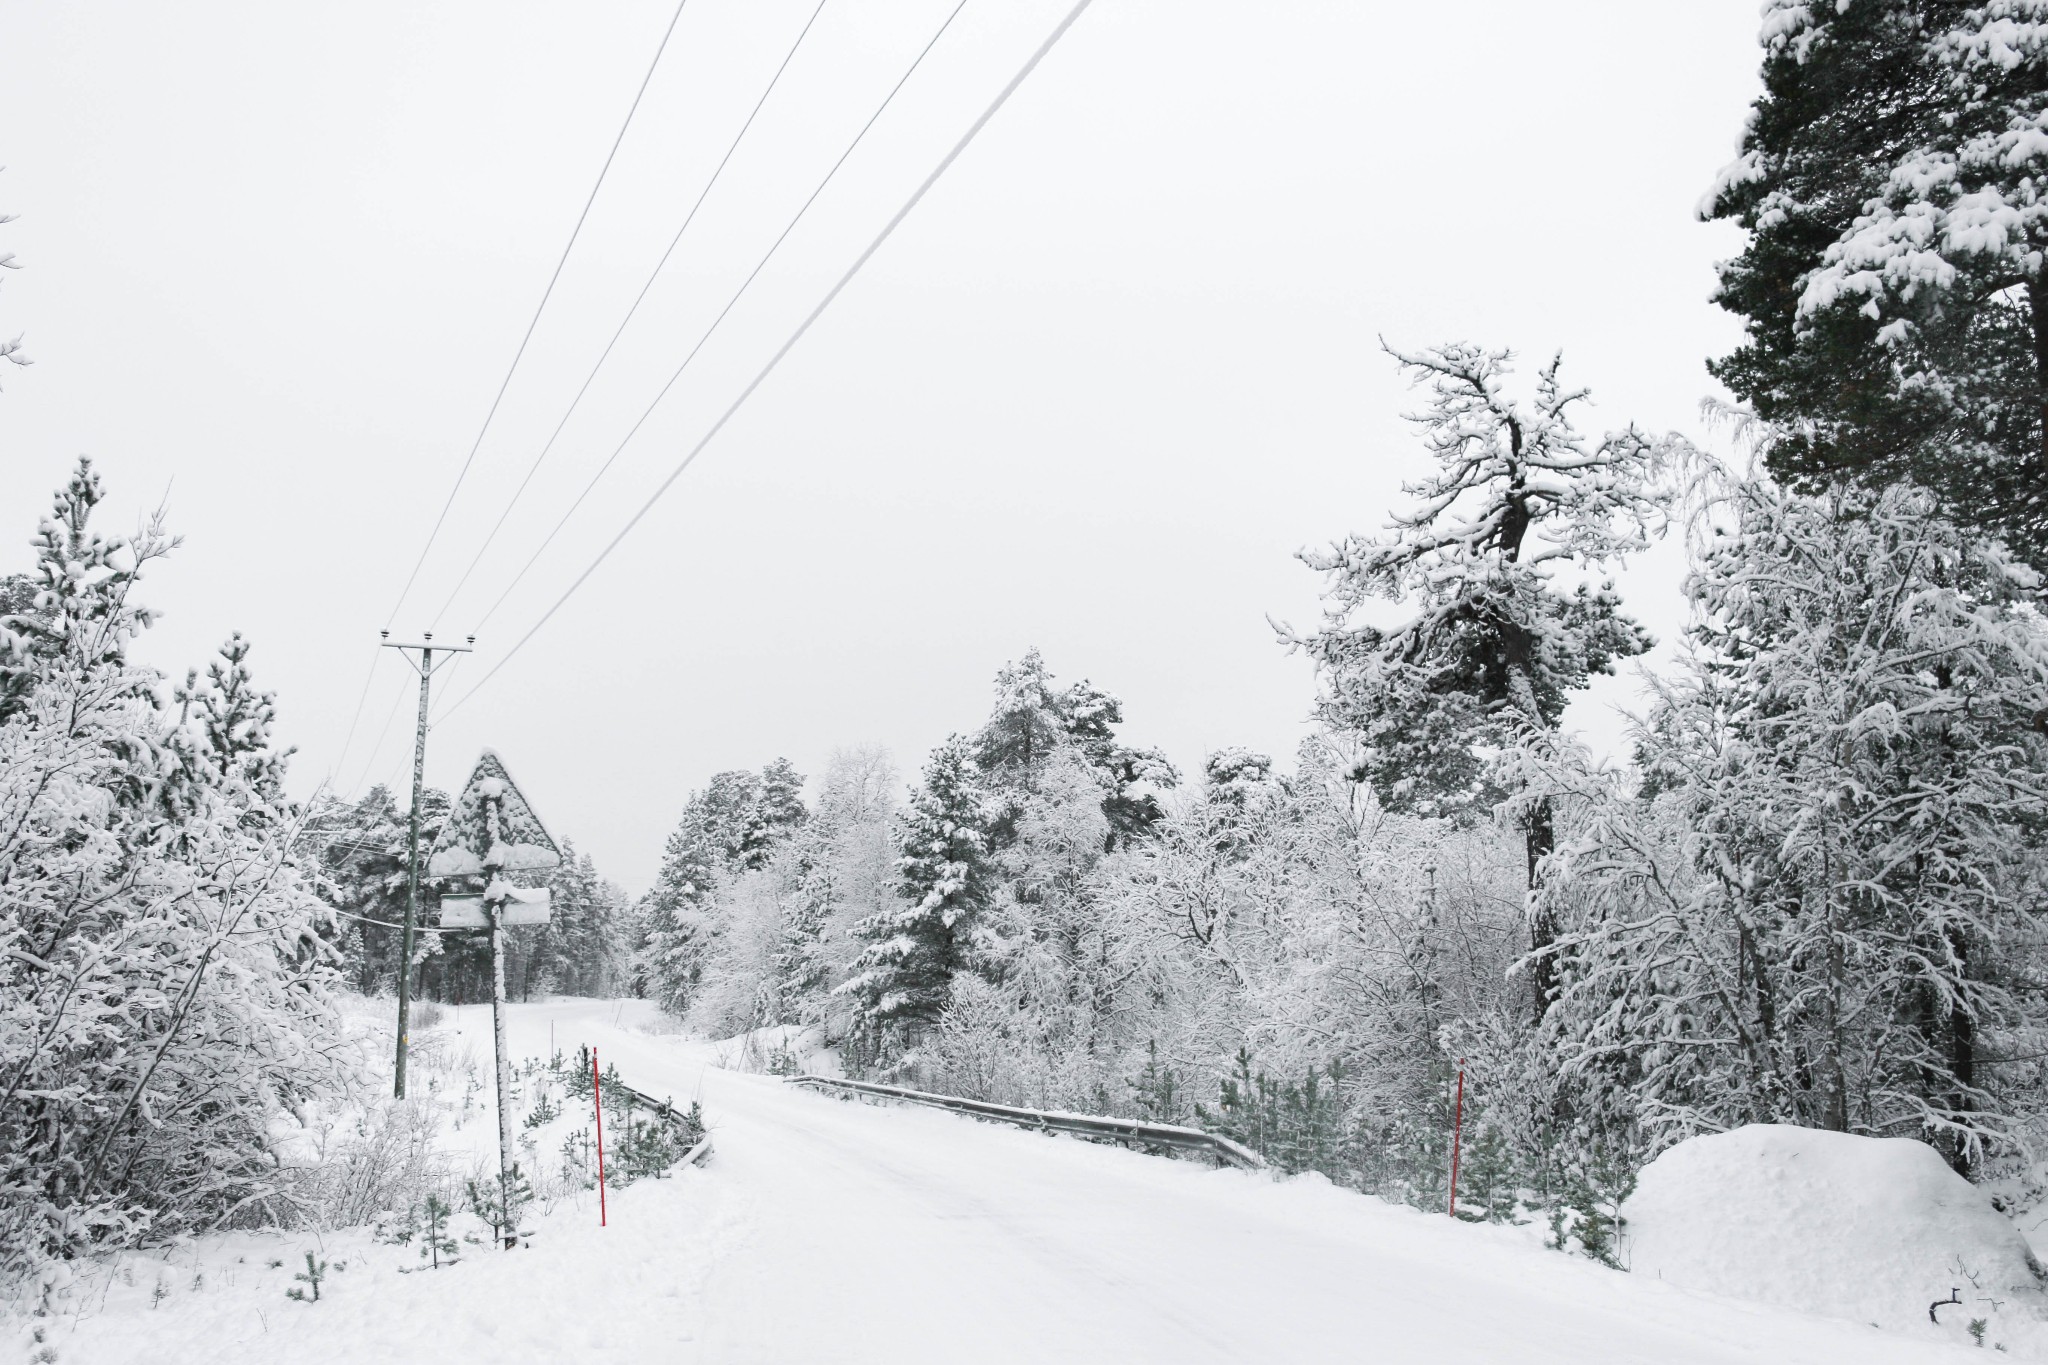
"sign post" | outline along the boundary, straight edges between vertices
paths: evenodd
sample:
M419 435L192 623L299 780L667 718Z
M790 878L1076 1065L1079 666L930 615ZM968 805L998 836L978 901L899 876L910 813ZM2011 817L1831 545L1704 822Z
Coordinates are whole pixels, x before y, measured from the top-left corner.
M486 883L481 893L443 897L443 923L488 928L492 962L493 994L492 1008L499 1139L502 1230L506 1248L516 1245L517 1212L514 1176L510 1062L505 1030L506 992L503 931L510 925L548 922L548 890L517 887L505 879L508 872L549 870L561 863L560 851L493 751L485 750L449 815L428 866L436 877L480 877Z

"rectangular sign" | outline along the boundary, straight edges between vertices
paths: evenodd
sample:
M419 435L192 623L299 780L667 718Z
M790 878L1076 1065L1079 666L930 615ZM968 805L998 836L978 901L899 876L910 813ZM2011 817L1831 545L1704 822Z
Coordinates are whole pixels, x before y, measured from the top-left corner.
M504 906L503 921L507 927L547 924L550 918L551 896L549 888L524 889L516 889ZM440 927L485 929L489 927L481 893L445 894L440 898Z

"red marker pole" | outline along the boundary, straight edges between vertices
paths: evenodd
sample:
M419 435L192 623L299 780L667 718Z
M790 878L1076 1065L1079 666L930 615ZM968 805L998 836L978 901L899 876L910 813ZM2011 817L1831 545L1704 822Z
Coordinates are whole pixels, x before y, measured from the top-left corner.
M602 1137L601 1084L596 1048L593 1046L591 1054L593 1071L593 1093L596 1116L597 1158L600 1204L601 1228L607 1224L605 1197Z
M1449 1216L1456 1218L1456 1195L1462 1132L1462 1100L1464 1085L1464 1059L1460 1059L1457 1079L1456 1098L1454 1112L1454 1133L1450 1172L1449 1197Z

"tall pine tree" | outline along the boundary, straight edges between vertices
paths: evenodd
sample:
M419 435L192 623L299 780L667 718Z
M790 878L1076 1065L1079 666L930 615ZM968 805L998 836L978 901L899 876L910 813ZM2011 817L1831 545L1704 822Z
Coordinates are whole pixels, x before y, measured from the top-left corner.
M1644 653L1651 640L1621 609L1608 581L1595 586L1582 578L1645 546L1666 512L1657 477L1678 437L1653 440L1631 427L1591 443L1574 428L1569 410L1588 395L1562 385L1556 359L1539 373L1534 404L1518 404L1502 393L1510 355L1456 343L1415 354L1392 352L1417 383L1430 385L1431 406L1412 418L1437 469L1404 489L1416 500L1381 537L1353 536L1330 549L1301 556L1328 579L1325 629L1315 635L1287 637L1312 657L1325 683L1319 710L1329 725L1360 737L1364 756L1358 773L1392 812L1451 817L1518 799L1532 892L1555 839L1549 796L1504 781L1498 756L1516 752L1530 736L1554 731L1570 695L1620 659ZM1555 991L1547 950L1555 929L1542 901L1531 896L1531 940L1535 1014L1540 1019ZM1355 619L1374 598L1413 606L1414 615L1389 628Z
M1811 493L1844 476L1879 486L1907 479L1937 491L1957 520L2001 533L2039 568L2048 562L2048 281L2042 270L2048 235L2048 9L2034 0L1963 4L1932 0L1773 1L1765 10L1763 79L1736 161L1724 170L1701 208L1706 217L1737 221L1750 234L1744 251L1721 266L1718 301L1746 321L1747 342L1709 369L1777 429L1765 457L1772 472Z

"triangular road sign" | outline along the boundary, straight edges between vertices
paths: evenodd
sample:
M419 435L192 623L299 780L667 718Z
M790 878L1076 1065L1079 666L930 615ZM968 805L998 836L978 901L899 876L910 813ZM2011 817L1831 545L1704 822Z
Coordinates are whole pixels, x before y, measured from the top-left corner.
M483 875L490 850L485 803L495 800L500 809L500 831L504 844L498 861L499 871L548 870L561 864L561 852L493 750L485 750L453 807L430 856L428 873L438 877Z

